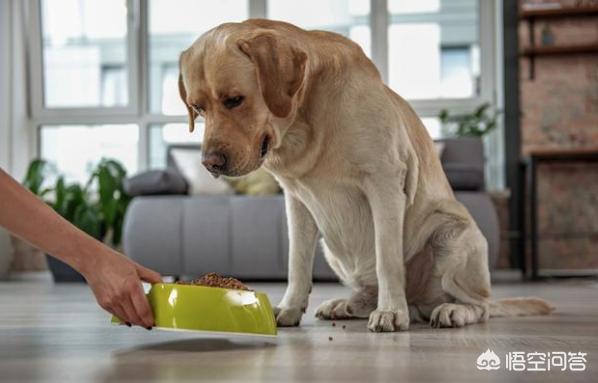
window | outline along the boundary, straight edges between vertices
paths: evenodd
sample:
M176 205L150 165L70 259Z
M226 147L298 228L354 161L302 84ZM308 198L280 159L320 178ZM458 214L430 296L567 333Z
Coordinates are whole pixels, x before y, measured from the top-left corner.
M104 157L112 158L121 162L129 172L137 172L137 161L139 136L137 125L132 124L120 125L75 125L43 125L40 130L40 156L54 164L68 182L76 182L84 183L99 160Z
M101 70L102 75L101 80L102 87L101 94L101 105L108 106L124 105L127 103L126 80L126 71L124 66L120 65L104 65Z
M309 30L325 30L335 32L350 38L359 44L367 55L371 55L371 42L369 21L370 7L369 0L314 0L292 1L268 0L268 18L288 22Z
M152 125L150 128L149 140L150 154L149 164L150 168L163 168L167 163L166 155L169 146L174 145L200 145L203 134L203 128L204 126L201 122L196 124L195 131L191 135L188 131L188 123L173 123L161 125Z
M249 11L248 0L220 0L207 3L195 0L178 0L177 5L173 6L173 0L149 0L149 72L150 94L150 111L154 113L162 113L168 115L184 115L186 111L180 99L177 86L178 76L178 61L180 53L187 48L202 34L212 28L226 22L238 22L249 18Z
M172 0L149 0L149 23L148 27L149 41L149 113L170 116L186 116L186 110L178 94L179 54L191 45L201 34L222 23L243 21L249 17L249 0L222 0L211 2L207 7L205 2L194 0L179 0L176 7L172 7ZM166 152L169 145L199 143L203 134L202 124L198 121L196 129L192 134L188 132L188 126L181 117L181 123L152 124L149 129L148 165L153 168L166 166Z
M495 86L493 33L491 28L479 29L480 25L494 25L492 4L497 0L314 0L294 1L270 0L223 0L215 1L179 0L38 0L32 3L31 80L32 124L39 132L37 146L39 154L53 161L72 179L82 179L94 163L107 156L120 159L130 172L166 166L166 150L169 145L201 143L203 126L199 121L195 133L188 133L186 110L178 95L179 54L202 34L221 23L240 21L253 17L264 17L291 22L303 28L334 31L354 40L375 63L391 88L410 101L433 138L440 138L447 132L436 116L444 107L454 112L467 112L484 102L495 102ZM489 158L492 169L500 169L499 159Z
M449 97L464 98L479 94L479 49L472 49L466 46L462 47L443 47L441 50L441 56L440 93L441 97Z
M389 36L389 83L392 88L408 99L469 98L478 96L479 92L480 61L478 31L479 18L478 0L390 0L388 4L390 17Z
M437 139L442 137L442 125L438 117L422 117L421 119L429 134L432 139Z
M122 106L128 104L127 67L127 8L124 0L43 0L42 5L44 103L45 107L69 107Z

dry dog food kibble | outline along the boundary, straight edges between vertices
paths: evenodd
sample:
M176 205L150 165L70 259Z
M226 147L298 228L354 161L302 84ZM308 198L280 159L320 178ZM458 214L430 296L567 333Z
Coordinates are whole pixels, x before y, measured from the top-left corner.
M238 280L234 278L221 276L216 273L210 273L205 275L198 279L187 282L176 282L179 284L202 285L200 286L216 287L229 289L246 290L250 290L247 286Z

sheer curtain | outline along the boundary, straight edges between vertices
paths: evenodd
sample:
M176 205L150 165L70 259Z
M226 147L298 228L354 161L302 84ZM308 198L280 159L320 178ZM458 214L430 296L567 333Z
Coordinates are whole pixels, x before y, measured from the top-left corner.
M35 130L28 119L28 106L27 97L28 93L27 70L27 44L28 2L20 0L0 0L0 167L18 180L22 179L25 173L29 162L35 155ZM6 276L12 261L12 247L7 233L0 228L0 279Z
M0 166L19 180L25 173L28 164L35 154L34 140L35 134L28 117L28 109L27 96L28 92L27 71L27 42L28 2L19 0L0 0L0 77L2 85L0 91Z
M11 19L9 9L10 1L6 0L0 0L0 93L0 167L4 169L8 169L10 164L10 135L9 128L11 116L10 113L10 92L11 88L10 79L10 71L11 29Z

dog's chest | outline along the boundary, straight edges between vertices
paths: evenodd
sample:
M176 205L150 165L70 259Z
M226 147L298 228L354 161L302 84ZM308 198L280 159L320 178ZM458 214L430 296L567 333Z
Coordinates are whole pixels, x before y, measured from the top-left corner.
M284 188L298 199L307 207L314 219L329 249L338 256L363 253L373 251L374 245L374 236L372 215L367 199L358 187L346 184L324 183L320 181L311 183L307 182L294 181Z

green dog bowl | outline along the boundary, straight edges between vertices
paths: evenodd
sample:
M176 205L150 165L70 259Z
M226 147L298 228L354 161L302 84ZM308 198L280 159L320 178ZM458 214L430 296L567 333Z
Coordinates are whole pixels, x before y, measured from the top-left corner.
M159 283L153 285L147 296L153 311L156 328L168 330L198 331L276 336L277 332L276 323L271 305L266 294L252 291L228 289L193 285ZM112 317L112 323L119 324L124 323L118 317Z

